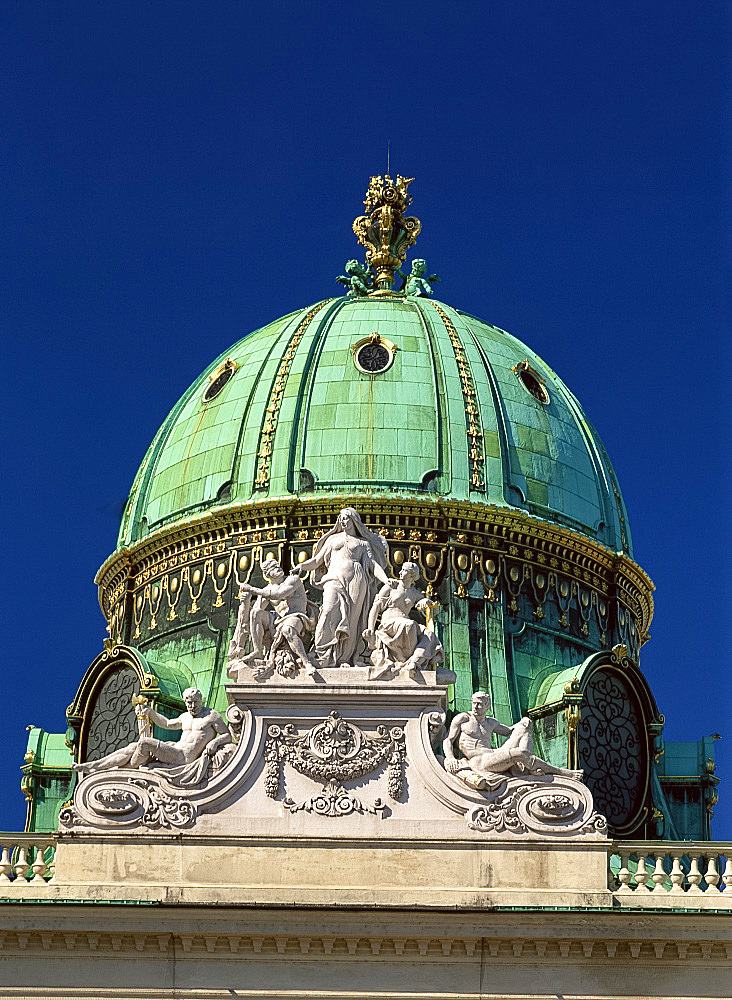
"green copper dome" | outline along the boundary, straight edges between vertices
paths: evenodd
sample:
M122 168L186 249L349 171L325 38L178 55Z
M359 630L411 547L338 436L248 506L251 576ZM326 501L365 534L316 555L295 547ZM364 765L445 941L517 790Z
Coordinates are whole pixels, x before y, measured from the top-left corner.
M156 436L137 475L123 517L118 545L129 545L154 530L212 509L260 500L367 493L465 500L520 509L541 519L575 529L610 548L633 555L625 507L607 453L575 397L545 363L512 335L438 301L386 294L358 298L344 297L325 301L283 317L243 338L207 368L177 403Z

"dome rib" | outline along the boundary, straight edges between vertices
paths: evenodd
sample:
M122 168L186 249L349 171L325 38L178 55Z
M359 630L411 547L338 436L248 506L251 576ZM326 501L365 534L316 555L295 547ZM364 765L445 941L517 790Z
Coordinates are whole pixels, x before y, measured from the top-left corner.
M422 310L415 300L414 307L424 334L424 338L429 354L431 364L433 385L433 395L435 408L437 432L436 438L437 450L436 474L433 478L435 482L436 492L444 495L450 492L449 477L446 473L444 458L448 445L446 438L447 429L444 412L445 407L444 400L445 386L441 384L442 374L439 364L439 355L436 349L433 332Z
M433 309L427 310L418 300L414 300L414 307L430 333L432 356L439 364L438 390L442 395L444 403L443 434L445 448L442 479L444 484L441 495L467 499L469 495L469 471L464 399L460 385L460 376L454 347L450 340L448 329L437 311Z
M508 490L512 490L519 494L521 501L525 503L526 486L525 477L514 471L511 466L511 447L515 448L509 423L493 367L474 332L468 323L461 317L463 323L471 337L484 366L497 418L497 437L501 466L500 494L503 501L512 506L518 506L515 502L516 498L508 495ZM516 480L523 485L523 489L516 484Z
M467 463L467 495L483 493L484 498L488 493L484 429L486 421L476 383L475 374L469 358L469 352L450 314L449 308L438 302L430 301L442 321L449 339L458 373L464 409L464 432L467 443L466 453Z
M294 325L296 330L300 321L301 311L291 314L293 318L291 323L285 326L279 338L275 339L260 366L256 376L253 381L242 413L235 448L231 479L233 485L238 486L240 491L245 480L242 474L242 466L245 458L252 458L252 456L244 454L244 439L247 428L247 419L252 410L257 389L261 384L266 367L270 361L277 345L285 336L290 337L290 331ZM253 454L253 468L244 472L250 484L254 479L256 472L257 460L259 448ZM251 485L245 490L246 497L251 494ZM265 410L261 423L264 425ZM239 343L243 344L247 338Z
M337 299L321 320L311 341L300 382L300 386L295 404L295 409L290 430L290 445L288 450L287 489L293 493L298 492L300 484L295 482L296 477L300 477L302 469L306 469L306 446L309 414L315 377L328 332L336 315L345 307L348 299ZM300 445L300 458L299 465L296 470L298 441ZM305 408L303 414L303 399L305 399Z

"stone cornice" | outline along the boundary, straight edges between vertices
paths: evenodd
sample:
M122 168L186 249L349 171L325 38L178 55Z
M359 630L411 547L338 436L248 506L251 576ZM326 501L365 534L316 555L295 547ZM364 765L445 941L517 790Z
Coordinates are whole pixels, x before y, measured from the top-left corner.
M464 962L483 956L511 966L533 961L577 965L641 959L641 964L711 964L731 968L732 944L728 931L729 917L717 914L633 913L613 911L554 911L549 913L536 909L519 912L410 907L395 912L362 908L308 908L296 906L241 908L237 907L117 906L89 901L87 905L29 906L20 927L17 908L0 900L0 945L5 958L23 953L84 953L88 958L119 955L230 956L250 960L279 958L297 962L356 958L368 962L399 962L408 958L434 962Z

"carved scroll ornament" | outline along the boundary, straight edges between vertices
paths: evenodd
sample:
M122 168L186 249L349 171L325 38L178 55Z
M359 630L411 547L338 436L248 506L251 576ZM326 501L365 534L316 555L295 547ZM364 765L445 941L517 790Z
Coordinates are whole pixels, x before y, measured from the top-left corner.
M592 799L588 789L578 781L550 776L539 782L526 782L519 779L508 779L507 788L493 800L473 807L465 814L469 829L485 833L518 834L534 833L549 836L574 836L578 834L606 834L607 822L603 816L594 811Z

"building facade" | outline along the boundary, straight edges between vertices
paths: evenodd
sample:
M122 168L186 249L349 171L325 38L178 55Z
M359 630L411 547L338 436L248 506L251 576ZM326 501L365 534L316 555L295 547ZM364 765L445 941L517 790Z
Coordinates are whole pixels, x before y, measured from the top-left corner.
M354 230L367 259L346 264L345 295L318 301L252 332L211 363L179 400L152 441L133 483L115 548L95 579L110 638L84 674L67 712L65 735L31 729L21 783L29 805L26 832L6 847L4 919L15 967L1 996L721 996L731 957L727 846L709 843L716 784L712 736L684 744L664 740L664 720L639 664L653 612L653 584L634 558L628 511L606 450L577 399L545 362L512 335L434 297L435 280L419 257L401 271L421 224L407 214L409 180L373 177ZM169 740L165 720L183 717L191 688L232 727L229 752L191 788L105 770L81 775L71 764L99 761L142 738L140 703L153 708L148 738ZM530 729L534 744L494 783L478 765L468 781L448 768L453 725L474 725L475 691L488 692L497 728L487 754ZM384 591L379 599L335 566L340 535L363 550ZM389 632L385 610L409 566L420 598ZM308 606L277 605L267 567L274 559L295 590L303 580ZM100 988L99 968L111 984L128 954L145 960L126 985ZM292 613L313 669L296 661L296 642L275 623ZM352 762L313 770L306 742ZM19 900L55 903L23 909L33 917L16 930ZM257 661L257 620L271 629ZM67 972L49 974L64 942ZM470 743L467 729L454 739L457 756ZM357 530L344 527L344 511L356 513ZM276 660L278 641L295 659ZM327 776L320 794L308 785Z

